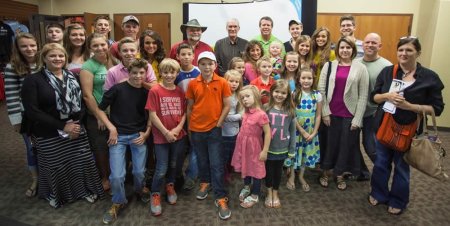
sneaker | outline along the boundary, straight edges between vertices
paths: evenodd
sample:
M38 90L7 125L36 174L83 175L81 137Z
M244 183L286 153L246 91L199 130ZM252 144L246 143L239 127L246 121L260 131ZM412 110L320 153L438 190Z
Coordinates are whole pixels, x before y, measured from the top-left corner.
M177 200L177 195L174 188L174 184L172 183L170 183L166 185L166 189L167 201L172 205L176 204Z
M124 208L125 206L125 204L119 204L113 203L110 209L105 212L103 216L103 223L105 224L109 224L114 223L117 218L118 213L119 215L120 210Z
M150 191L148 188L149 187L144 187L141 192L142 193L138 193L137 196L143 203L147 203L150 202L151 197L149 196L151 196Z
M241 207L245 208L249 208L253 207L257 202L258 204L259 198L258 196L254 197L252 196L254 195L250 195L248 196L247 196L244 200L241 204L240 203ZM273 205L275 205L274 203Z
M228 207L228 198L224 197L225 198L217 199L215 200L215 204L217 208L218 206L218 214L220 219L225 220L231 217L231 211Z
M200 183L200 188L197 192L196 197L197 199L201 200L205 199L208 195L209 190L211 189L210 187L210 183Z
M161 202L160 193L153 193L151 196L151 203L150 208L152 215L157 216L161 215L162 211Z
M195 188L195 180L192 179L188 177L186 177L184 184L182 189L186 191L189 191Z
M240 202L243 202L245 198L249 196L251 192L250 189L250 187L246 185L247 186L244 186L240 192L239 197Z

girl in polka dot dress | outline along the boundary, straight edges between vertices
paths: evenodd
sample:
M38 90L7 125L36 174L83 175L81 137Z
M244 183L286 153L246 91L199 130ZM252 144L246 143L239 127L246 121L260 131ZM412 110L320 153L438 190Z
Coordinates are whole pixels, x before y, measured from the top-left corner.
M296 82L296 90L294 98L296 107L297 125L297 141L296 145L297 151L292 165L291 166L289 178L287 183L287 187L292 190L295 189L295 170L299 171L299 180L302 186L303 191L307 192L310 191L310 187L304 178L305 167L315 168L315 166L320 160L320 151L318 133L321 118L322 102L322 95L317 91L312 89L314 82L313 71L309 68L304 68L299 71L298 79Z

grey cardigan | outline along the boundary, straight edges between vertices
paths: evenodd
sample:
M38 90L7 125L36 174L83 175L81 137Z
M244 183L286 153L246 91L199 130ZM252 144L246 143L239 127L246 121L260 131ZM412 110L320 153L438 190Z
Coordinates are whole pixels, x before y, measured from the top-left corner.
M349 111L353 115L352 124L353 124L361 128L362 126L362 121L364 114L368 98L369 80L369 76L366 68L363 64L356 60L352 60L352 62L348 77L346 83L343 100L345 105ZM338 60L331 61L332 62L328 88L328 94L329 95L325 96L325 91L328 67L328 63L324 64L321 72L319 81L318 88L324 98L322 112L322 117L331 115L329 104L332 99L335 86L336 73L338 65Z

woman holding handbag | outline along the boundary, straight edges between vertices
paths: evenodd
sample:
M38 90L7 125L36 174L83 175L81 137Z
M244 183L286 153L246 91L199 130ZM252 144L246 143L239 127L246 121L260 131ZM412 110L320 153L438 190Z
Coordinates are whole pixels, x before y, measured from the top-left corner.
M422 66L416 61L421 52L421 46L418 38L411 36L400 38L397 47L397 53L398 65L388 66L381 71L378 77L373 91L370 98L374 102L379 104L376 119L380 128L383 127L384 116L383 106L385 102L389 102L396 106L395 113L391 116L395 122L390 121L393 124L406 125L416 123L418 114L423 112L431 114L433 109L437 116L441 114L444 108L444 104L442 94L443 84L435 72ZM382 144L378 137L376 143L376 150L377 156L374 166L371 181L371 192L368 198L370 205L375 206L379 204L388 204L388 213L395 215L401 214L406 207L409 201L409 194L410 172L409 166L403 159L404 152L398 151L386 144ZM389 92L393 78L403 81L402 91L398 92ZM391 188L389 191L388 182L391 174L392 164L394 162L394 171Z

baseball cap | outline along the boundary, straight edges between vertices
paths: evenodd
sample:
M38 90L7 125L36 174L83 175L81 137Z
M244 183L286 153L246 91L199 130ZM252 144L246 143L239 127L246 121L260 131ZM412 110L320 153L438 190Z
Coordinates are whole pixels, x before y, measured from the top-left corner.
M294 20L290 20L289 23L289 27L293 25L294 24L298 25L302 25L303 24L299 21Z
M122 21L122 25L123 24L129 21L135 21L138 25L139 23L139 21L135 16L131 15L127 15L129 16L125 16Z
M206 58L217 62L216 58L214 54L215 53L213 53L209 51L207 51L200 53L200 55L198 57L197 64L201 59Z

